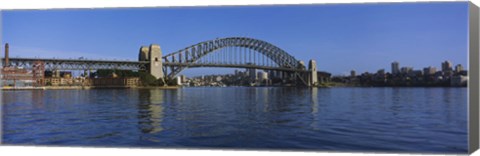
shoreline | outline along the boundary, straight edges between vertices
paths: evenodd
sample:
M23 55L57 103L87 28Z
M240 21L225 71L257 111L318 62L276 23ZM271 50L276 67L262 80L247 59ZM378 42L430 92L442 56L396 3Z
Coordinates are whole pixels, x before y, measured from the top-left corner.
M185 87L193 87L191 88L200 87L219 87L217 86L46 86L42 87L2 87L1 90L78 90L101 89L177 89ZM468 88L464 86L312 86L314 87L309 87L312 88ZM252 86L255 87L294 87L292 86ZM250 86L237 86L240 87L252 87ZM226 86L229 87L234 87L232 86Z
M42 87L2 87L1 90L80 90L99 89L177 89L182 87L180 86L46 86Z

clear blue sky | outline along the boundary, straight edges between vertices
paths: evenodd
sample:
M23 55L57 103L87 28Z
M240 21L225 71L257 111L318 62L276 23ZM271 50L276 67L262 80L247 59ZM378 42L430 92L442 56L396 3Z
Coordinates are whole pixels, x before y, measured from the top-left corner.
M390 62L399 61L401 66L411 66L418 69L428 66L435 66L439 68L442 61L449 60L455 64L461 64L466 68L467 64L468 18L468 2L451 2L447 3L348 4L280 6L194 7L113 9L22 10L2 12L2 43L10 43L12 57L48 57L77 58L81 56L89 58L120 59L136 60L140 46L155 43L160 44L164 53L170 53L199 42L220 37L243 36L261 39L276 45L301 60L315 59L318 63L318 69L336 74L345 74L354 69L358 73L367 71L374 72L382 68L390 72ZM209 70L204 68L187 70L182 72L188 76L231 71L230 69Z

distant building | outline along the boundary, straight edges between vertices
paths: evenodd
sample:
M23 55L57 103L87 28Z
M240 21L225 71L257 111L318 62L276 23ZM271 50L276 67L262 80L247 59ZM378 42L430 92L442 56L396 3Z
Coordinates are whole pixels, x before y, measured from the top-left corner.
M356 75L354 70L351 70L350 75L338 76L332 77L332 81L337 82L346 83L349 85L358 86L356 85L364 86L362 85L369 86L460 86L465 87L468 80L468 71L464 69L461 64L456 65L452 70L452 63L448 61L441 62L442 65L441 70L437 70L437 68L431 66L416 70L412 67L407 67L409 66L399 68L399 63L395 61L391 63L391 67L392 73L386 73L384 69L380 69L375 73L370 73L366 72L361 74L358 76Z
M393 75L398 74L400 73L399 65L400 64L396 61L392 63L391 66L392 69L391 70L392 74L395 74Z
M262 72L261 75L261 80L263 81L264 80L268 80L269 79L268 74L267 72Z
M442 71L445 72L452 71L452 63L450 61L446 61L442 63Z
M377 74L380 75L385 75L385 69L381 69L377 71Z
M455 73L461 73L459 72L463 71L463 66L460 64L459 64L455 66Z
M380 71L379 69L375 75L375 81L380 82L386 82L387 79L386 78L385 69L380 69Z
M270 85L271 81L269 80L269 76L267 72L258 72L258 82L263 85Z
M187 79L185 75L181 75L180 79L181 77L181 82L182 84L187 83Z
M424 75L429 76L429 75L433 75L437 72L435 67L430 66L423 69L423 71Z
M182 85L182 80L181 76L177 76L175 79L177 85Z
M410 75L408 76L420 78L423 76L423 71L421 70L414 70L408 74Z
M256 71L256 69L252 68L248 68L250 69L247 69L250 80L250 81L254 82L257 78Z
M401 73L404 74L408 74L412 72L413 71L413 67L402 67L401 69Z
M222 81L223 77L222 79L222 76L216 76L215 79L216 82L218 82Z
M257 80L262 80L262 77L264 72L263 71L259 71L258 73L257 71Z
M268 71L268 76L269 74L270 79L277 78L278 78L278 74L277 71L273 70L269 70L271 71Z

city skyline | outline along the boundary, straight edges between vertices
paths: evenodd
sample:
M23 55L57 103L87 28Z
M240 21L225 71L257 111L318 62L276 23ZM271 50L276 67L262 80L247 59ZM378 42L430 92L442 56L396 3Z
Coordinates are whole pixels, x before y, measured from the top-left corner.
M437 71L444 71L443 66L445 62L449 62L450 64L450 70L454 70L460 65L460 68L463 70L467 70L466 66L462 65L464 64L457 64L448 60L445 60L438 63L440 65L429 65L422 67L415 67L407 65L402 65L402 63L398 61L392 61L389 65L389 67L385 67L385 68L380 67L375 70L369 71L358 71L354 69L350 70L347 74L342 74L341 76L347 76L352 74L352 71L357 74L361 74L366 72L369 73L375 73L379 71L377 70L383 70L387 73L395 74L394 70L395 70L394 64L396 64L397 73L400 73L402 68L409 68L412 70L418 70L422 71L426 68L432 68L436 70ZM335 76L339 76L340 75L333 75Z
M306 62L311 58L318 61L318 70L330 72L335 75L348 73L354 66L356 71L376 71L381 64L386 67L394 60L418 69L448 60L467 68L467 3L456 2L451 3L370 4L326 5L260 6L210 7L154 8L131 9L57 10L2 11L3 27L3 43L11 43L11 57L24 56L75 58L82 57L91 58L136 60L140 46L155 43L160 44L164 53L170 53L199 42L219 37L238 36L254 37L271 43L280 47L297 58ZM236 69L220 69L214 71L203 68L187 70L181 73L190 76L204 74L232 72Z

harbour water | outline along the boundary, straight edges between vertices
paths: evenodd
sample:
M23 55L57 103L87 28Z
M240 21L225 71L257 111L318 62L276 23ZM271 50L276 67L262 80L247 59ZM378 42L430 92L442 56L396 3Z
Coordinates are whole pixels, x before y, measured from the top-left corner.
M271 87L200 87L168 90L154 89L103 89L81 90L23 90L2 92L3 143L19 145L91 146L175 148L214 148L300 150L343 151L414 152L441 153L467 153L467 88L293 88Z

